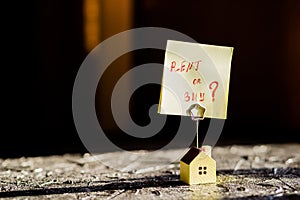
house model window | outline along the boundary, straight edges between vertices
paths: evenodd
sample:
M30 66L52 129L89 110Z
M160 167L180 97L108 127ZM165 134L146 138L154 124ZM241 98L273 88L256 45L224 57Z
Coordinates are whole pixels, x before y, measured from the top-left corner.
M207 171L207 167L206 166L204 167L199 167L199 175L203 175L202 174L206 175L207 173L206 169Z

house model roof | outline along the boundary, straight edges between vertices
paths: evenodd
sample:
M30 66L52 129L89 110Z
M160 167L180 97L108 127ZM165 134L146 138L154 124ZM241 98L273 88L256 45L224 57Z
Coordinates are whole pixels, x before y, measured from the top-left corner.
M194 147L192 147L181 159L181 161L187 164L190 164L194 159L201 151L201 149Z

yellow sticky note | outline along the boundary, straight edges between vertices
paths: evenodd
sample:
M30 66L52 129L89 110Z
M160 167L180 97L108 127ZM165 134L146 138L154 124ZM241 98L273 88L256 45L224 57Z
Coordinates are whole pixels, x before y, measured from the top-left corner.
M206 110L205 117L210 118L215 118L226 119L227 113L227 106L229 89L230 71L233 47L228 47L202 44L168 40L166 49L163 74L160 98L158 110L159 114L181 115L188 116L187 111L191 105L196 104L203 106Z

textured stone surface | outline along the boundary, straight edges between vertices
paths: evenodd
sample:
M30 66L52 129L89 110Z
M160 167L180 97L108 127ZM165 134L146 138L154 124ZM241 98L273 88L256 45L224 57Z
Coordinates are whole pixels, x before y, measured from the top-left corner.
M179 181L179 160L170 160L170 155L179 150L157 151L150 158L146 159L138 155L130 165L123 165L128 158L125 152L117 152L101 155L95 157L88 154L82 155L70 155L12 159L0 159L0 197L10 197L16 199L46 199L50 198L61 199L97 199L101 198L108 199L223 199L300 199L300 144L284 144L278 145L236 146L214 147L213 156L217 163L217 184L187 186ZM113 166L119 165L118 170L106 166L98 161L99 157L107 163L116 162Z

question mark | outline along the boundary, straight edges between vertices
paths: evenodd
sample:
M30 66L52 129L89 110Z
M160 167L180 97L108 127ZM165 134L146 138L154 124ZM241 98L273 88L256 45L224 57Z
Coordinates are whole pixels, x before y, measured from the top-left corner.
M214 81L210 83L209 88L210 89L212 90L212 100L214 103L215 97L215 93L218 87L218 82L216 81ZM215 85L214 87L212 86Z

